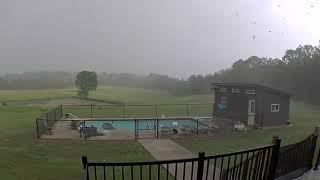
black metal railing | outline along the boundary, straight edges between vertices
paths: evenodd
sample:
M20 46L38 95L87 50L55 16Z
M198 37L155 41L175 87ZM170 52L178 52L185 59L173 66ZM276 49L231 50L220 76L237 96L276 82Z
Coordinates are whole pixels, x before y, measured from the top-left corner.
M111 118L89 119L62 119L56 120L48 118L36 118L37 134L39 139L73 139L96 140L117 140L140 139L149 139L172 138L181 138L197 136L211 136L216 134L215 127L208 123L213 119L209 117L200 118L182 117L167 117L165 118Z
M212 156L205 156L205 153L199 153L198 157L194 158L174 160L162 161L134 162L112 163L114 162L92 162L88 161L87 157L82 157L83 168L82 173L83 180L88 180L92 179L97 180L116 179L120 179L124 180L129 179L149 179L147 180L156 179L158 180L163 179L183 179L181 180L190 179L204 180L212 179L216 180L241 179L251 180L258 179L273 179L275 171L274 167L277 161L275 156L275 152L280 146L280 139L278 139L275 144L248 150Z
M276 177L280 177L292 172L298 170L302 171L299 173L302 174L312 168L313 159L317 140L317 135L312 134L312 135L308 137L304 140L300 142L293 144L281 147L279 153L279 160L276 172Z
M212 117L213 113L213 109L214 103L192 103L188 104L101 104L79 105L61 105L63 113L69 113L76 114L80 118L127 118L160 117Z

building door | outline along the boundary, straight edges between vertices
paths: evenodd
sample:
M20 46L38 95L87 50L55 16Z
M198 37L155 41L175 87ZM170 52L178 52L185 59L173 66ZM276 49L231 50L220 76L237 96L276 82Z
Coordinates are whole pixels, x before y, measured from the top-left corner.
M251 99L250 101L249 99L248 112L248 125L253 125L255 124L254 120L255 122L255 117L256 105L255 100Z

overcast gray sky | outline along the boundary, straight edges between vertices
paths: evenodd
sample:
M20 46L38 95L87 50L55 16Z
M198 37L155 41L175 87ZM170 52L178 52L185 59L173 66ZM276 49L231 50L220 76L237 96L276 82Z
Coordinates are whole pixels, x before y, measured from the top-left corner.
M253 55L264 57L281 57L286 49L295 48L300 44L307 44L318 45L320 38L320 5L319 0L196 0L63 0L0 0L0 73L51 70L77 71L85 69L108 72L150 73L151 72L167 74L179 77L185 77L193 73L211 73L231 65L234 61Z

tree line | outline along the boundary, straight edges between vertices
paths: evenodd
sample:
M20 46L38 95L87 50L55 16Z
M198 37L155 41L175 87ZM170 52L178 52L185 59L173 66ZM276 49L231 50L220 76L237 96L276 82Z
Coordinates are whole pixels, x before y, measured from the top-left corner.
M165 75L157 74L153 73L148 75L140 75L125 73L97 73L97 78L99 85L105 85L144 88L156 90L164 90L176 95L199 94L207 94L211 92L211 82L227 82L250 83L254 83L271 87L289 92L297 99L307 102L320 104L320 83L319 79L320 75L320 47L308 45L301 45L295 49L290 49L286 51L282 58L271 58L252 56L244 60L240 59L233 63L231 67L212 74L202 75L200 74L192 75L186 79L176 78ZM30 73L12 74L8 74L0 77L0 89L35 89L58 88L70 88L75 86L75 80L78 73L60 72L28 72Z
M275 58L277 59L253 56L245 60L240 59L234 63L231 68L220 71L214 74L214 81L219 82L229 82L252 83L263 85L286 91L292 94L294 98L307 102L316 104L320 104L320 79L319 81L320 73L320 46L302 45L293 50L291 49L286 51L284 55L281 59Z

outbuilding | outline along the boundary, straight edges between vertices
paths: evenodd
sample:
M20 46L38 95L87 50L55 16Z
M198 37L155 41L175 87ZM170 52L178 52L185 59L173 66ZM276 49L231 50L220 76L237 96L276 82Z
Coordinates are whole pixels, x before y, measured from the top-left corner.
M231 83L212 83L214 91L215 97L214 113L214 117L228 119L232 120L234 122L241 122L248 126L255 126L259 127L272 126L276 126L288 124L289 120L290 103L290 99L291 95L289 93L279 90L264 86L255 84Z

